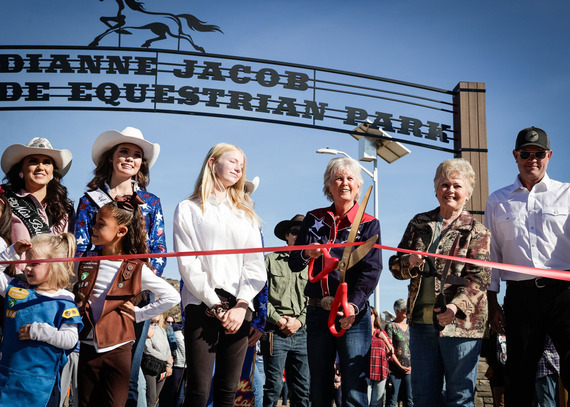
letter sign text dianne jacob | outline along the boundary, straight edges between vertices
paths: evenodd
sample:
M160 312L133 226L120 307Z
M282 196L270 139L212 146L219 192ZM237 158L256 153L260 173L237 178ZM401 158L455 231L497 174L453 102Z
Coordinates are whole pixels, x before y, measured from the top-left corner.
M445 143L449 142L447 133L451 126L423 118L410 117L409 113L391 113L397 104L386 105L390 98L375 96L367 90L373 87L348 83L342 73L324 72L331 79L324 80L316 77L315 71L302 66L289 66L282 63L247 62L207 56L140 51L67 50L45 51L36 49L24 51L1 49L0 54L0 109L61 107L109 109L119 108L192 114L222 114L252 118L270 118L293 123L331 123L351 129L368 119L372 127L399 134Z

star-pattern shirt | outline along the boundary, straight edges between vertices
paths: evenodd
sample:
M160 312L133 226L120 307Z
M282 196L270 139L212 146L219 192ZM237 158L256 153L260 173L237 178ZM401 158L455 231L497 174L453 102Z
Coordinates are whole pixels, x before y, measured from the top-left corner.
M135 186L135 191L144 202L141 206L140 205L145 222L147 234L147 244L149 253L166 253L166 238L164 230L164 222L160 199L151 193L141 189ZM80 200L78 206L74 232L77 242L77 256L91 248L91 229L94 223L98 208L85 194ZM159 276L161 276L166 265L166 258L151 258L150 263L154 272ZM109 189L107 185L102 189L109 194Z

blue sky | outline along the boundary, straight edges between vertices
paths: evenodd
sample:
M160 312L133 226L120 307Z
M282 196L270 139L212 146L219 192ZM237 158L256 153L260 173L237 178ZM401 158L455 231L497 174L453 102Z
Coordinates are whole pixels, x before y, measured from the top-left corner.
M146 0L146 9L191 14L222 29L223 33L193 33L193 40L208 52L305 64L373 75L453 90L459 81L486 82L489 182L490 192L514 181L516 167L511 153L517 131L532 124L545 129L550 136L554 154L548 170L551 177L567 182L570 165L565 153L569 151L567 132L568 96L570 90L569 27L570 3L562 1L463 1L439 0L428 2L416 0L394 2L369 0L341 1L216 1ZM161 144L161 154L152 170L149 190L161 198L165 215L169 247L172 251L172 215L178 202L190 195L204 156L211 145L224 140L239 145L247 154L249 178L260 176L261 184L254 196L258 213L264 221L264 234L267 246L283 245L272 233L276 222L327 204L322 192L322 175L330 156L314 154L317 149L325 147L336 148L356 157L358 153L357 143L348 135L270 124L192 116L115 112L0 112L0 151L14 143L25 143L34 136L46 136L56 148L68 148L74 155L73 166L64 180L73 200L78 200L92 176L91 145L102 131L130 126L141 128L147 139ZM117 4L113 0L0 1L0 45L88 45L104 28L98 17L115 13ZM412 215L438 206L433 191L433 174L438 163L452 156L448 153L407 146L413 153L390 165L380 160L379 208L383 244L396 247ZM397 298L405 298L407 283L394 280L385 266L380 281L380 309L389 311ZM174 278L178 275L175 261L170 260L164 275ZM176 49L174 39L155 43L156 48ZM116 46L116 38L107 36L100 45ZM384 263L393 254L385 250ZM364 174L366 187L371 179ZM136 41L134 36L123 41ZM390 109L398 115L398 107ZM373 212L371 200L368 211Z

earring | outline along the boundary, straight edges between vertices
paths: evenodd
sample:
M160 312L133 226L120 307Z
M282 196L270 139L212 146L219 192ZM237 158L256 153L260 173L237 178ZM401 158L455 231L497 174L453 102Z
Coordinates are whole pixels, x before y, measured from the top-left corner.
M19 178L23 179L24 177L23 172L21 172L17 175L19 175Z

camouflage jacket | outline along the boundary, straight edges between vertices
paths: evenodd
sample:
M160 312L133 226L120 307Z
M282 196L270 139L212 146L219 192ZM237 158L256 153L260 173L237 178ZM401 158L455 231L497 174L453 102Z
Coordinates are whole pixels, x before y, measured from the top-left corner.
M448 304L453 303L458 309L454 321L442 331L442 336L453 337L482 338L486 333L488 310L486 292L491 280L491 269L458 262L453 262L448 274L463 277L463 285L445 283L444 292ZM476 221L468 211L464 209L462 213L449 227L439 242L436 253L440 254L484 260L489 260L490 233L480 222ZM436 226L439 212L439 207L431 211L417 215L410 221L398 247L418 251L427 252ZM413 310L422 282L422 276L416 273L415 269L409 270L409 254L399 253L390 258L389 267L394 277L399 280L410 279L407 313L410 321ZM435 290L437 296L442 290L440 278L447 260L433 258L436 267ZM454 253L450 253L453 243L457 237L459 240Z

